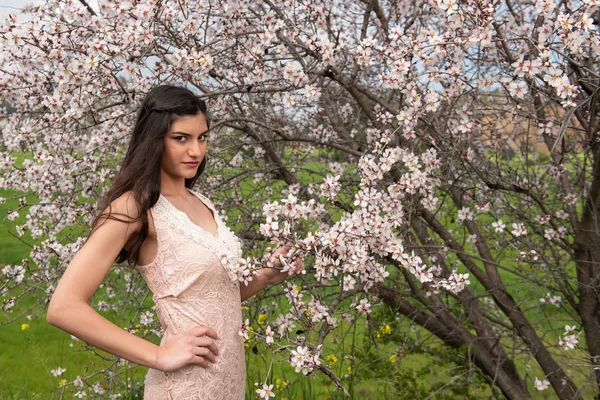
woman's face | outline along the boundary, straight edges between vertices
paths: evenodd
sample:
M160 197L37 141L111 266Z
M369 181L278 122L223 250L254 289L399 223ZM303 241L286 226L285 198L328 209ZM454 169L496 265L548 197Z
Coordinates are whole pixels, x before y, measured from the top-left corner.
M164 144L161 163L161 171L174 179L183 178L189 179L194 177L200 164L204 157L206 152L206 134L208 130L206 120L203 114L200 111L197 115L191 116L179 116L175 118L164 138Z

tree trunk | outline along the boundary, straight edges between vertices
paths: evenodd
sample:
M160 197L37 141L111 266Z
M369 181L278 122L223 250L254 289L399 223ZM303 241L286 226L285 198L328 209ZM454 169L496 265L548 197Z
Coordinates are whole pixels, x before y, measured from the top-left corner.
M576 231L574 250L577 272L579 298L578 311L581 317L591 361L595 374L597 386L600 392L600 304L599 300L600 292L600 215L598 211L600 207L600 145L597 145L595 156L591 187L584 206L581 221ZM600 399L600 394L595 397Z
M511 369L512 363L505 359L501 360L489 353L479 338L469 334L462 324L458 322L452 326L447 320L442 322L437 319L438 313L431 314L400 298L395 291L381 285L378 290L378 295L385 304L393 308L396 312L409 318L438 337L447 345L453 348L459 348L465 346L473 348L471 356L475 364L484 375L499 388L507 399L524 399L530 397L524 384L520 377Z

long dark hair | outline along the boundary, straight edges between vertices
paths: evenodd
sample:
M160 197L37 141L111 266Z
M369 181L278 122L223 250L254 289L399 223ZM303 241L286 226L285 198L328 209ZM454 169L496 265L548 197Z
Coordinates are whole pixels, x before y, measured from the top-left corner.
M129 250L122 249L116 262L128 261L129 265L135 265L142 244L147 236L149 227L148 212L157 202L160 194L161 180L161 162L164 144L164 137L168 131L173 121L182 116L191 116L196 115L200 112L205 116L208 128L209 123L206 104L187 88L169 85L163 85L154 88L147 94L139 110L129 145L121 166L110 189L100 202L100 214L93 223L95 228L100 219L112 219L129 223L141 220L141 228L130 240ZM122 218L127 216L111 212L110 206L112 202L127 192L131 192L137 205L139 212L136 218L127 220ZM206 167L206 155L200 164L196 174L193 178L185 179L185 187L191 188Z

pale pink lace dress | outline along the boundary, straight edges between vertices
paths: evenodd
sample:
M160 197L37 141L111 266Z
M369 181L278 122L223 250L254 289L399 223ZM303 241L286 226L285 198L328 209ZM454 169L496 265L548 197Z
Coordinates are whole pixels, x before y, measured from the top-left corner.
M239 242L232 232L223 224L210 201L203 196L192 192L213 211L218 228L215 233L207 232L195 224L162 195L151 211L155 226L158 244L157 257L149 264L138 268L152 291L158 317L165 332L161 345L169 333L176 334L199 325L209 326L217 332L219 337L217 343L220 353L212 367L206 368L195 365L190 365L174 372L167 373L150 369L145 380L144 400L225 399L244 399L246 369L243 340L239 333L242 321L239 287L235 275L228 267L237 261L241 254Z

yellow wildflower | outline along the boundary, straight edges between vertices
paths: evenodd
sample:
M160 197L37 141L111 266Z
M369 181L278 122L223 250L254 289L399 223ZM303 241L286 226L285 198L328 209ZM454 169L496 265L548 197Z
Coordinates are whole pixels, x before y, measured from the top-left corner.
M350 366L347 368L348 374L351 374L352 372L352 367Z
M389 362L391 363L395 363L397 360L397 355L395 354L391 355L389 358Z
M390 326L387 324L385 325L380 327L380 332L383 334L391 334L392 331Z
M30 326L30 325L25 323L21 325L21 329L24 330L28 329Z
M60 386L62 386L66 385L67 381L66 379L61 379L59 383Z
M277 378L275 382L275 384L276 390L280 391L284 390L287 386L288 384L287 382L282 380L278 378Z
M260 314L258 317L258 324L262 326L266 323L266 314Z
M336 356L332 354L327 356L327 360L329 363L329 365L333 365L337 362L337 358Z

